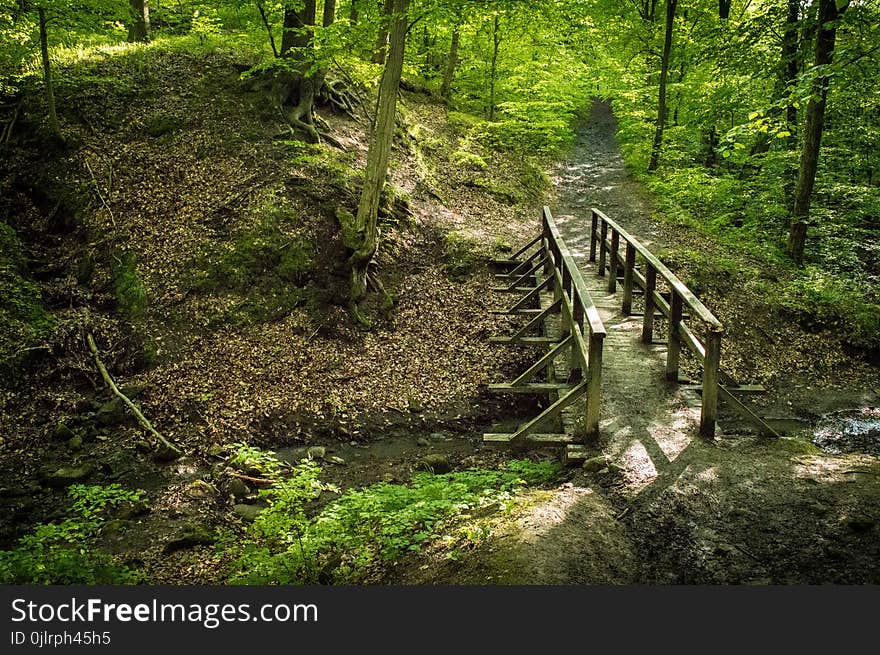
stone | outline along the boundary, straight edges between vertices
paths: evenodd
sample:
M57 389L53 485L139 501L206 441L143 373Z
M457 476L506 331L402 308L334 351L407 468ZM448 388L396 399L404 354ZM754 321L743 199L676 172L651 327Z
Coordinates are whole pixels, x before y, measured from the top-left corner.
M241 504L234 505L233 510L234 514L246 522L253 522L264 508L263 506L239 503Z
M235 477L231 477L226 486L227 492L236 499L247 497L251 492L251 491L247 484L242 480Z
M171 448L161 443L155 452L155 459L161 462L169 462L174 461L182 457L183 453L177 449Z
M127 502L118 506L114 513L117 518L124 520L130 520L148 514L151 510L150 506L143 500L139 500L137 501Z
M202 480L194 480L187 488L186 492L189 497L197 499L202 499L211 497L216 493L216 489L210 484Z
M418 446L426 447L430 445L430 442L425 438L423 437L418 439L416 443L417 443Z
M435 432L430 434L430 439L434 441L445 441L447 437L445 433L439 432Z
M590 473L594 472L598 472L608 467L608 459L603 455L586 459L582 465L583 470Z
M68 442L68 447L72 450L78 450L82 448L83 442L83 437L80 435L74 435Z
M91 475L93 470L90 464L81 464L83 465L63 467L48 475L46 478L47 483L52 487L57 488L63 488L77 482L83 481Z
M419 461L417 467L418 469L438 474L447 473L452 469L446 455L439 453L433 453L424 456Z
M395 475L391 473L384 473L381 477L381 479L384 483L389 484L394 483L396 479Z
M68 441L76 435L74 433L64 422L60 422L56 427L53 432L53 438L59 441Z
M312 459L323 459L326 454L326 448L323 446L312 446L307 449L307 456Z
M125 419L125 406L120 398L116 397L100 406L95 415L95 419L100 425L107 426L111 426L121 424Z
M345 466L346 464L346 460L340 457L336 456L331 456L326 460L332 463L341 466Z
M216 540L216 534L212 528L204 524L184 524L180 528L176 536L167 542L164 548L165 553L169 553L202 545L212 545Z

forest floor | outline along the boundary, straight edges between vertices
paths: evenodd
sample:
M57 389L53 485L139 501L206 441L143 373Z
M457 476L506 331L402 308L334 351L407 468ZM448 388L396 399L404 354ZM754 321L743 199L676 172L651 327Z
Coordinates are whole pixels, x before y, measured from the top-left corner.
M240 61L222 54L204 58L160 53L150 63L150 84L141 85L142 66L97 61L85 88L59 89L59 108L76 145L66 158L47 165L37 139L4 164L5 182L46 301L61 319L54 350L0 396L0 545L7 547L34 525L64 517L69 506L60 470L90 484L114 482L147 490L150 512L119 517L107 525L96 545L140 569L151 583L219 583L225 577L214 546L196 543L171 551L167 544L201 525L244 533L257 492L253 485L236 491L227 463L235 442L263 446L292 464L320 448L324 480L345 490L382 482L406 483L429 455L440 455L451 470L499 467L515 453L482 446L481 434L525 419L535 405L488 395L485 387L522 367L522 357L487 341L504 321L488 313L502 304L485 260L531 238L537 229L544 175L518 156L478 149L443 106L416 94L404 94L401 137L394 153L393 183L401 200L385 208L380 271L396 305L366 333L355 329L337 298L347 279L335 212L356 206L357 172L365 157L364 124L326 114L345 151L319 150L278 136L284 130L258 93L239 83ZM403 583L880 582L880 486L877 453L828 454L803 439L767 440L753 435L732 416L722 415L720 439L711 444L696 438L686 400L664 388L671 399L654 413L634 411L645 398L609 398L595 452L607 456L609 467L565 471L557 487L524 491L509 512L462 515L443 528L446 536L465 526L475 536L453 550L445 537L374 576L370 581ZM767 385L761 413L807 427L829 412L877 405L878 373L827 334L814 335L761 308L761 298L738 293L743 281L731 275L699 280L704 301L729 328L724 365L740 379ZM622 166L607 105L596 104L567 160L554 168L555 210L575 249L584 208L597 204L673 262L682 246L713 255L719 248L704 236L654 220L649 199ZM156 462L143 433L112 402L82 341L86 330L94 331L109 368L156 425L188 453L173 463ZM41 230L67 213L60 199L48 195L58 181L89 196L80 227L68 226L47 238ZM117 269L132 256L148 307L121 319ZM301 248L308 266L291 257L280 262L264 244L279 249ZM529 453L532 458L559 457L553 449Z

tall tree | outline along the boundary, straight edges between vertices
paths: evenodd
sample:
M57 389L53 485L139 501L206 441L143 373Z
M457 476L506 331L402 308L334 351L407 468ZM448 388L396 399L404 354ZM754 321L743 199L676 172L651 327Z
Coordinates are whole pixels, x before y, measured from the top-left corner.
M393 0L391 11L391 28L389 49L380 85L376 122L371 136L367 159L364 183L353 228L360 242L350 258L351 274L351 308L356 317L363 322L358 308L368 290L368 268L378 248L378 209L385 182L394 133L398 90L402 73L407 23L407 11L410 0Z
M440 93L442 97L448 99L450 95L456 68L458 64L458 51L460 39L460 25L456 24L453 28L449 50L443 76Z
M489 111L489 120L493 122L495 118L496 102L496 87L498 58L501 40L501 36L500 15L496 13L493 20L492 27L492 51L490 63L490 88Z
M57 114L51 66L48 50L48 41L47 18L46 9L40 4L37 9L38 12L40 47L44 81L44 90L49 117L50 127L53 133L62 143L64 139Z
M314 70L314 30L316 18L316 0L307 0L301 3L291 3L286 5L284 11L282 43L280 55L287 63L281 77L279 97L281 107L292 106L284 112L289 124L302 130L311 141L318 142L320 137L313 121L314 99L323 82L323 72Z
M657 170L662 149L664 131L667 112L667 105L666 101L668 73L672 47L672 41L676 10L677 0L666 0L666 15L664 43L661 59L661 69L658 94L656 125L648 171Z
M373 63L380 64L385 63L386 51L389 35L388 28L394 5L394 0L384 0L384 2L380 2L380 12L378 26L378 30L372 58Z
M130 4L131 18L131 23L129 27L128 38L128 42L147 42L150 38L150 25L149 0L129 0Z
M806 238L807 228L820 151L829 81L829 72L828 67L832 62L836 38L837 23L848 5L848 0L838 3L838 0L819 0L818 15L818 28L814 63L816 74L812 83L812 93L807 105L804 135L788 241L788 253L798 265L802 264Z

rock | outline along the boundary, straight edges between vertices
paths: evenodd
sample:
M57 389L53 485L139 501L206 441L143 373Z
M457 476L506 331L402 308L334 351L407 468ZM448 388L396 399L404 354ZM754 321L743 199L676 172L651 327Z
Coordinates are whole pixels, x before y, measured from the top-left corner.
M95 415L95 419L100 425L107 426L112 426L123 422L125 418L125 406L120 398L116 397L100 406Z
M112 453L102 460L101 465L102 470L113 478L118 478L134 471L136 467L137 461L130 451L119 450Z
M164 550L167 553L190 548L201 545L208 545L213 544L216 540L216 535L214 531L211 527L204 524L184 524L180 529L176 536L166 543Z
M326 454L326 448L322 446L312 446L307 449L307 456L312 459L323 459Z
M435 432L430 434L430 439L434 441L445 441L447 437L445 433L439 432Z
M48 475L45 479L49 485L56 488L63 488L77 482L83 481L91 475L93 470L90 464L81 464L83 465L63 467Z
M226 486L227 493L237 499L244 498L248 496L251 492L250 487L242 480L232 476L227 483Z
M53 438L59 441L68 441L74 438L75 434L64 422L60 422L56 427L53 432Z
M390 473L384 473L381 477L382 481L387 484L391 484L395 482L396 478L394 474Z
M201 499L208 498L216 494L216 488L203 480L195 480L186 488L186 493L190 498Z
M438 474L447 473L452 469L446 455L439 453L427 454L419 460L417 467L418 469Z
M246 522L253 522L259 514L264 508L264 506L247 504L234 504L233 510L234 514Z
M423 437L418 439L416 443L417 443L418 446L426 447L430 445L430 442L425 438Z
M337 456L332 456L328 458L329 462L340 466L344 466L346 465L346 461L342 458Z
M80 435L74 435L68 442L68 447L73 450L78 450L82 447L83 441L83 437Z
M603 455L585 460L581 467L587 472L598 472L608 467L608 459Z
M116 509L114 513L117 518L124 520L129 520L148 514L151 509L147 503L141 500L121 504Z
M619 465L614 463L610 463L606 466L609 472L614 475L620 475L624 473L625 469Z

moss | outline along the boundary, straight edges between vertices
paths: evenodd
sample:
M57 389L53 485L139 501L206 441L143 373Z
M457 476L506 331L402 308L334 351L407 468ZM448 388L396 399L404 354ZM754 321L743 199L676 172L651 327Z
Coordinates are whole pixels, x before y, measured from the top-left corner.
M818 455L822 452L819 448L810 442L799 439L788 437L781 437L776 442L777 448L793 455Z
M478 243L472 238L460 232L452 231L444 234L444 255L445 269L450 278L457 281L461 281L474 273L477 268L485 259L484 254L480 251Z
M136 322L144 318L148 303L148 298L146 290L137 272L137 262L133 254L129 253L119 258L113 269L114 294L120 311L129 321Z
M480 170L485 170L488 166L485 160L477 154L461 150L457 150L451 154L452 163Z
M0 298L4 299L0 305L0 372L5 374L14 369L24 360L26 353L52 334L55 323L53 316L42 305L40 290L37 284L26 278L27 270L26 261L17 235L11 227L4 223L0 223Z

